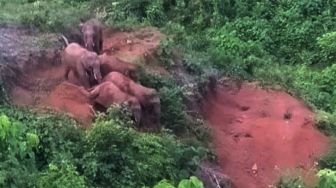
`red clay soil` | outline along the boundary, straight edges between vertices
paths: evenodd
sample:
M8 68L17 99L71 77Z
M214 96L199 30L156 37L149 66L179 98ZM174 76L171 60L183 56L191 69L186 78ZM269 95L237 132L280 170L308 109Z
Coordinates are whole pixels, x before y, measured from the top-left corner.
M82 123L85 127L89 127L91 124L95 114L93 108L90 104L88 97L88 93L83 87L79 87L76 85L66 82L64 82L59 85L53 91L46 99L42 101L42 105L51 106L56 110L60 112L63 112L67 113Z
M145 64L147 70L155 73L164 74L169 74L166 70L156 62L156 58L154 57L155 51L159 45L161 40L162 40L166 37L156 28L151 27L142 28L131 32L126 32L107 30L104 31L104 41L103 48L105 52L127 62L141 64Z
M46 59L46 62L40 66L30 67L29 71L21 76L17 85L11 90L11 98L14 104L24 106L31 106L41 108L45 108L46 107L69 114L80 122L86 127L91 124L94 117L91 106L85 95L85 92L79 87L71 84L78 84L78 82L71 73L70 76L69 83L64 83L64 69L63 65L53 65L48 61L52 61L52 59ZM114 56L131 63L144 63L146 70L153 70L160 73L164 73L165 70L156 65L147 64L146 60L142 61L137 61L148 56L152 56L159 44L163 36L156 28L145 28L131 32L114 32L108 28L104 32L104 51L108 52L109 55Z
M210 123L213 130L214 146L218 156L219 163L223 170L232 180L236 188L264 188L268 187L276 182L283 172L289 169L300 169L306 173L313 168L315 160L326 152L329 146L329 142L328 138L315 129L313 122L313 113L301 102L284 92L263 90L252 84L242 84L241 89L235 89L224 86L218 88L216 94L209 94L203 104L203 113L205 117Z

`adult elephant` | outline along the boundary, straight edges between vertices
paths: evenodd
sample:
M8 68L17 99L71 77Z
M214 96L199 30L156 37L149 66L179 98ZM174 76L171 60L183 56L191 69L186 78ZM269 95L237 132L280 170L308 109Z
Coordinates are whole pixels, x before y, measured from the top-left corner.
M139 71L139 67L131 63L129 63L118 58L113 56L109 56L105 53L101 55L99 55L99 56L101 63L101 72L103 77L105 77L108 73L113 72L117 72L121 73L126 76L130 78L134 81L138 81L138 77L137 72Z
M96 86L91 92L90 90L89 98L95 103L97 103L107 109L109 107L113 104L118 104L127 103L129 106L131 110L136 126L139 126L141 118L142 110L141 112L141 107L139 101L134 97L121 91L114 83L110 82L104 82Z
M111 82L118 86L120 90L131 95L135 96L140 103L141 106L143 111L146 115L142 117L147 116L147 118L151 120L145 124L148 126L151 126L151 128L157 128L160 124L160 115L161 111L160 104L160 100L158 92L154 89L145 87L135 82L129 78L118 72L112 72L110 73L104 77L103 82Z
M102 78L100 70L100 60L95 52L91 52L82 47L78 44L76 43L72 43L68 44L66 39L63 35L63 38L65 41L67 45L65 49L63 50L62 55L62 62L65 66L65 71L64 76L66 80L68 80L68 76L71 70L73 72L75 76L85 88L90 88L91 86L90 82L94 79L97 83L101 83Z
M101 22L96 19L91 19L84 22L81 19L80 27L84 44L85 48L89 50L89 51L93 51L99 54L102 52L103 46L103 28Z

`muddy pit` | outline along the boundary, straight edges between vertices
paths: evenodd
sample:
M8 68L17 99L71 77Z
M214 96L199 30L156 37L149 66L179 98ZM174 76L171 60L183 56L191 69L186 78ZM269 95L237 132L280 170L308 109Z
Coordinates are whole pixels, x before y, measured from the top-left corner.
M253 84L242 84L241 87L223 86L218 87L216 93L210 93L205 100L203 104L203 113L205 117L209 122L213 131L213 136L214 146L218 156L220 165L224 173L228 175L237 188L264 188L268 187L276 182L280 176L287 172L299 173L301 171L301 175L306 179L307 183L314 183L314 164L320 156L328 150L329 145L329 141L327 137L314 128L314 114L301 102L284 92L274 91L266 91Z
M22 72L17 78L16 84L12 88L10 94L13 103L19 106L29 106L41 109L52 109L69 115L79 121L85 127L89 127L93 121L94 115L93 107L88 98L86 90L82 87L76 85L80 84L71 72L68 81L64 81L64 67L60 61L58 50L51 50L42 55L38 55L38 57L34 57L33 52L23 59L27 59L24 63L20 63ZM118 58L131 63L144 65L146 71L163 74L167 72L163 69L150 62L149 57L154 57L155 50L164 36L156 28L144 28L131 32L124 32L114 31L107 29L104 32L104 46L103 51L112 58Z

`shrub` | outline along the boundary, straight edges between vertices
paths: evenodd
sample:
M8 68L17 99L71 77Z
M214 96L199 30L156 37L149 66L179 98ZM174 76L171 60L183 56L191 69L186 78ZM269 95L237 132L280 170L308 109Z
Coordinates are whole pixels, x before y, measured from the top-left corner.
M186 128L187 119L186 121L185 107L182 96L182 88L176 86L176 88L172 88L164 87L159 91L160 93L160 100L162 108L161 109L161 124L166 128L173 130L176 134L180 135L184 133L185 133L187 126Z
M9 118L5 115L0 115L0 147L1 151L0 160L0 183L1 187L24 187L30 184L33 175L36 171L35 164L35 155L33 149L39 145L39 140L36 134L31 132L27 131L27 128L18 122L9 120Z
M38 136L39 140L39 144L34 150L36 161L36 165L38 169L42 169L52 162L66 155L70 158L77 155L80 155L83 136L83 131L75 127L76 124L74 120L60 115L47 113L43 114L38 114L35 112L25 109L18 108L7 106L0 106L0 111L6 114L16 121L21 123L23 127L28 130L32 131Z
M173 54L173 41L168 39L169 40L166 40L160 41L160 44L157 50L156 49L156 54L159 58L160 62L165 68L169 70L170 69L175 65L173 60L171 59Z
M193 176L188 179L181 180L177 187L178 188L204 188L204 186L202 182L197 178L198 177ZM175 186L174 186L166 180L162 180L156 185L152 188L175 188Z
M183 102L183 88L177 85L177 83L173 80L171 78L158 75L155 75L144 72L142 72L140 78L140 83L147 87L154 88L159 91L161 107L161 117L160 122L162 126L173 131L177 134L183 134L186 130L186 121L185 106Z
M321 110L318 110L315 119L315 123L319 129L323 130L326 134L336 135L336 117L333 113L329 113Z
M336 32L331 32L323 34L320 38L319 36L317 39L317 43L319 46L320 47L323 60L327 62L332 62L334 58L335 60L336 54L336 41L335 43L336 37Z
M118 187L138 187L146 185L152 185L164 177L175 181L190 175L195 169L198 160L192 157L198 155L198 151L174 140L174 137L164 134L160 136L148 133L140 133L131 128L126 127L119 123L114 118L107 121L97 121L94 126L89 132L86 137L85 152L83 159L83 166L84 174L95 186L106 187L112 185Z
M36 187L39 188L43 188L47 187L52 188L85 188L89 187L86 184L84 177L79 175L74 166L70 164L63 164L60 166L51 163L51 164L48 165L48 169L37 177L36 183Z
M299 177L281 177L279 182L277 184L277 188L304 188L306 187L303 182L303 180Z
M333 145L329 152L322 157L319 161L319 166L321 169L325 169L336 170L336 149L334 145Z
M331 170L327 169L322 169L324 170L320 170L317 175L318 175L319 179L318 188L335 188L336 186L336 171Z

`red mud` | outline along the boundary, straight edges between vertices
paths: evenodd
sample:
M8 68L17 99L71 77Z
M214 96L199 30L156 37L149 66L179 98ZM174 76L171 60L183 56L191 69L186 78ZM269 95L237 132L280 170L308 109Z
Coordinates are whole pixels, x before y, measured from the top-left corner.
M94 112L93 108L90 104L88 97L88 93L83 87L79 87L70 83L64 82L57 86L53 91L47 98L42 101L42 105L48 106L52 106L56 110L60 112L64 112L72 116L83 124L84 126L89 127L91 124L94 117Z
M270 91L265 91L254 85L250 84L243 84L241 88L236 90L226 87L218 88L216 95L210 94L203 104L203 109L204 115L211 125L213 130L214 145L219 159L219 163L222 168L224 173L230 177L237 188L265 188L275 183L285 170L290 169L300 169L307 173L312 169L317 158L327 151L329 144L328 138L316 130L313 123L313 113L302 103L284 92ZM253 165L256 164L255 173L253 173Z
M41 108L49 108L66 113L73 117L80 122L86 127L91 124L94 117L91 106L82 88L71 84L78 84L78 82L70 73L69 83L64 82L64 69L63 65L53 65L49 61L54 61L51 59L46 59L46 63L40 66L30 68L28 72L24 73L19 79L18 85L14 87L11 92L11 98L14 104L22 106L31 106ZM153 70L157 72L165 72L165 70L147 63L146 56L152 56L159 44L163 36L159 31L154 28L144 28L137 31L131 32L114 32L108 29L105 30L104 35L104 50L110 55L131 63L144 63L146 70ZM127 40L131 40L132 42L127 43ZM142 58L142 62L138 60Z

